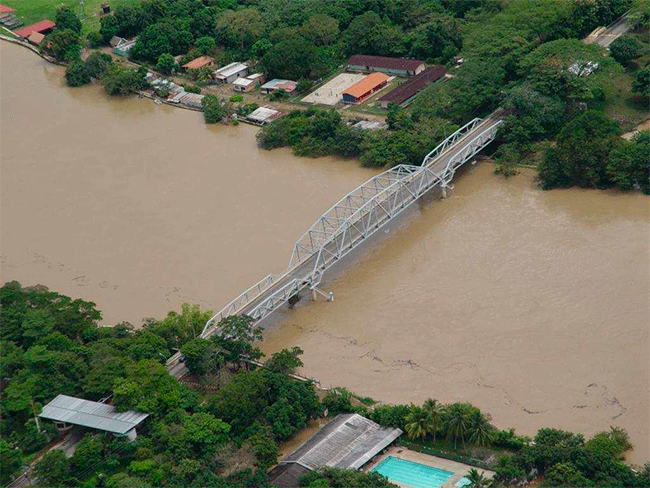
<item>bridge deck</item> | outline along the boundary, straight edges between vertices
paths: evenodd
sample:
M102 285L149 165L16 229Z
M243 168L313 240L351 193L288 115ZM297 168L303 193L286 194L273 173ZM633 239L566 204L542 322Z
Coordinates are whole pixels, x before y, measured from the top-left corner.
M423 195L435 187L447 186L452 179L456 170L492 141L502 120L502 113L498 111L485 119L475 119L447 138L425 157L422 166L402 165L390 169L374 177L348 194L323 215L316 222L295 244L288 267L283 274L266 277L236 298L208 321L201 335L204 339L220 331L217 325L221 319L229 315L246 314L260 321L302 290L317 287L324 272L336 262L355 248ZM168 360L167 365L170 373L178 377L183 376L186 371L178 353Z

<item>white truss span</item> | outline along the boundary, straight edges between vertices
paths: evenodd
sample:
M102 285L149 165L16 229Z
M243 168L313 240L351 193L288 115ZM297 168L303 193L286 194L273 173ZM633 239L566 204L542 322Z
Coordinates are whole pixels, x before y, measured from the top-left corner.
M246 314L258 321L267 316L305 288L316 288L326 270L394 218L433 187L447 187L458 168L471 159L494 139L501 123L501 113L496 113L485 119L475 119L456 131L442 142L425 157L421 166L401 165L392 168L370 179L345 196L318 219L298 240L294 246L286 271L280 276L270 275L254 285L237 297L207 322L201 336L207 337L218 331L217 325L221 319L229 315Z

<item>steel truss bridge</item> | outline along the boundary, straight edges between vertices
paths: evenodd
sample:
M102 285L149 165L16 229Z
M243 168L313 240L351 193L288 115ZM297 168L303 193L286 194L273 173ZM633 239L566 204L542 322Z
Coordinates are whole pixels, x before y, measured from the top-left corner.
M206 324L201 334L202 339L220 332L219 323L221 319L231 315L247 315L259 322L306 288L330 298L317 288L325 271L358 246L433 188L438 187L445 194L457 170L495 139L499 127L502 123L503 111L498 111L484 119L475 119L453 133L426 155L421 166L409 165L399 165L373 177L346 195L327 211L299 238L294 247L286 270L278 275L269 275L243 292L212 317ZM178 363L181 355L177 353L166 361L170 372L182 376L183 365Z

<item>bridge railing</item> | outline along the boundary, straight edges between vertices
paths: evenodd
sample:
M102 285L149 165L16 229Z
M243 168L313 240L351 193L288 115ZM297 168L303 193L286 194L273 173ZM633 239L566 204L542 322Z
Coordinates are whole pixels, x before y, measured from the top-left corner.
M302 287L300 282L298 279L294 279L267 297L253 309L246 314L257 321L261 320L280 306L287 302L291 297L299 292Z
M483 120L479 118L475 118L457 130L449 136L425 156L422 165L426 166L437 158L449 148L455 144L459 140L476 128Z
M200 337L205 337L209 330L218 324L221 319L235 314L252 301L257 298L275 282L277 278L277 275L270 274L253 285L246 290L230 302L222 309L209 319L206 323Z
M503 122L503 120L498 120L497 122L486 129L476 136L472 138L470 142L458 153L451 158L444 169L439 175L445 185L453 179L456 169L461 166L481 150L494 140L498 131L499 127Z

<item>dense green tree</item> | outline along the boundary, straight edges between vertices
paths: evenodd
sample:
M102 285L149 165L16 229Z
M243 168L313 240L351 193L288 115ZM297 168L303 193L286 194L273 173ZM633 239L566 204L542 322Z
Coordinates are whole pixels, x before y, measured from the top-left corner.
M127 68L114 63L106 72L103 76L102 82L106 91L109 95L125 95L133 93L143 89L147 86L145 79L146 69L142 67L138 70Z
M454 442L455 449L459 441L464 445L472 426L472 415L474 407L470 404L466 403L454 403L446 407L444 414L444 423L447 439Z
M45 453L41 459L36 464L34 470L39 480L45 482L46 486L54 486L58 487L66 485L69 479L69 462L62 450L58 449L54 449Z
M265 25L264 20L258 9L254 8L244 8L236 11L230 10L223 13L217 20L216 29L217 37L232 47L243 49L250 46L259 39L264 31Z
M213 37L205 36L196 40L194 48L197 52L197 54L206 55L214 55L216 47L216 42Z
M130 5L118 5L115 9L112 17L115 18L117 26L117 31L114 35L118 35L126 38L130 38L140 33L140 32L146 25L143 21L143 13L142 8L138 5ZM107 41L111 39L106 39L106 36L103 36Z
M87 72L89 76L100 80L104 73L111 67L113 62L111 56L107 54L103 53L99 51L93 51L86 59L84 63Z
M317 57L316 49L313 44L299 36L295 36L276 44L265 53L261 60L265 70L270 77L274 77L290 79L308 78L317 76L321 73L314 72L314 61Z
M325 395L322 400L323 407L327 410L328 415L332 415L355 412L352 403L352 397L349 391L344 388L331 388Z
M650 63L637 72L635 79L632 84L631 88L632 92L637 93L646 98L650 98Z
M209 124L220 122L226 115L226 111L223 105L219 99L215 96L210 94L206 94L202 100L202 109L204 117L205 122Z
M0 439L0 465L2 468L0 471L0 482L4 485L8 484L11 480L13 475L19 470L22 465L22 453L19 449L13 448L5 439Z
M283 349L276 353L272 354L271 358L264 364L266 368L272 371L284 374L294 373L296 369L301 367L304 365L300 357L305 352L300 348L295 346L291 349Z
M415 57L430 60L438 60L443 63L449 62L462 46L462 39L460 25L458 21L450 17L441 16L430 22L418 26L409 34L408 39L410 46L410 54Z
M545 473L545 486L570 487L581 487L588 486L590 483L574 465L569 462L565 462L561 463L558 463L549 468Z
M302 23L301 32L303 37L318 46L333 44L337 39L339 35L339 21L326 14L317 14L310 17Z
M427 415L428 426L427 427L427 433L432 435L434 443L435 441L437 432L442 429L443 422L444 406L435 399L429 398L423 403L423 408Z
M397 485L391 483L382 475L373 471L367 472L352 470L346 470L334 468L324 468L305 475L300 479L300 486L312 488L324 487L335 488L396 488Z
M56 29L53 33L47 36L47 40L43 42L43 49L60 61L71 61L79 59L79 53L81 48L80 39L78 32L68 29Z
M650 131L646 130L638 133L633 137L631 141L625 141L621 142L620 146L613 150L609 155L606 169L608 176L617 187L623 190L628 190L638 187L646 194L650 194L650 166L649 162L650 148Z
M624 34L613 41L609 47L610 53L616 61L624 65L630 61L639 57L643 52L641 43L640 43L635 36L628 34Z
M212 415L208 413L197 413L183 418L183 423L184 431L182 435L183 440L189 443L197 456L213 455L219 445L224 444L227 440L230 426Z
M421 408L416 408L411 411L405 419L405 427L408 437L412 439L420 439L425 437L429 431L429 417L427 412Z
M196 338L184 344L181 348L181 352L184 358L185 364L191 373L201 376L211 373L215 373L224 365L224 359L219 350L213 342L202 338Z
M557 147L548 150L539 166L539 177L543 188L548 189L559 186L570 186L603 187L609 184L607 173L607 163L610 153L620 143L617 124L606 117L602 112L594 111L588 111L577 116L564 126L557 139Z
M69 6L63 5L57 9L55 20L56 25L58 29L68 29L73 31L77 33L81 32L82 25L77 15L73 12Z
M112 15L108 16L104 16L100 18L100 28L99 33L102 38L103 43L108 43L111 39L113 37L118 35L120 28L119 22L115 16Z
M142 31L133 47L129 52L129 56L134 59L152 62L156 62L161 55L167 53L174 55L178 55L187 52L193 42L193 38L185 23L179 21L166 20L150 25Z

